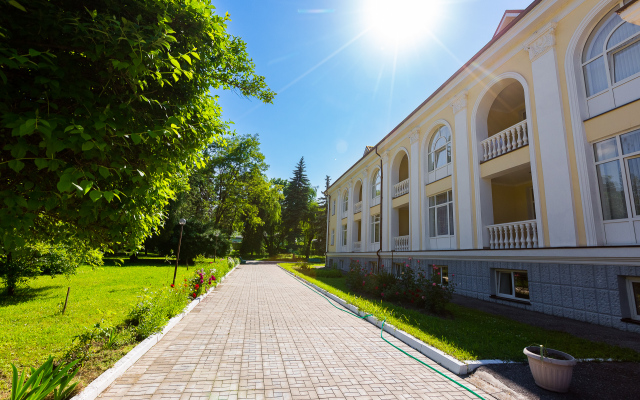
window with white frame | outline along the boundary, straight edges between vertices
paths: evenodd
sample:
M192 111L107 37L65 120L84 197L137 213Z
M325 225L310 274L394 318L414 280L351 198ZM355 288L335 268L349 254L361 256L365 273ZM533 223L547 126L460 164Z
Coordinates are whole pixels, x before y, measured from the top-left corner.
M335 215L336 209L336 200L333 200L332 213L332 215Z
M449 128L446 125L439 128L432 138L429 148L428 159L428 171L431 172L447 165L451 162L451 133Z
M373 178L371 188L371 198L374 199L380 196L381 192L381 177L380 170L377 170Z
M594 144L594 152L603 219L605 220L640 219L640 130L630 132Z
M405 264L401 262L394 262L393 267L393 273L396 277L401 278L404 272L404 270Z
M640 320L640 277L631 277L626 279L627 285L627 291L629 299L631 315L631 319Z
M529 292L528 275L527 271L507 270L495 270L496 294L499 297L522 300L530 300Z
M617 7L606 15L591 33L583 51L582 63L587 97L591 97L632 78L640 74L640 26L626 22L616 13Z
M453 200L452 191L448 191L429 197L429 237L435 237L450 236L454 235Z
M438 277L439 283L442 285L449 285L448 266L444 265L435 265L432 270L432 273L437 275Z
M379 243L380 241L380 214L370 215L371 227L371 243Z
M347 224L343 224L345 225L342 225L342 244L343 246L347 246Z
M343 201L343 212L345 212L345 214L348 210L348 191L346 191L344 192Z
M331 232L331 245L333 246L335 243L335 229L332 229Z
M370 271L374 273L374 274L378 274L380 272L379 269L377 261L370 261Z

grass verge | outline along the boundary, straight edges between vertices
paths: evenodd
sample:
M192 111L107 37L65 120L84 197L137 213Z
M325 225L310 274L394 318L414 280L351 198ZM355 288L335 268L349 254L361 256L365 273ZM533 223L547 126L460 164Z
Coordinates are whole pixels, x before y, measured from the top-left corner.
M127 261L123 266L116 266L113 260L105 260L105 266L93 269L89 267L80 267L75 275L68 279L63 276L51 277L43 276L31 281L28 288L21 289L15 296L0 295L0 382L0 398L7 398L10 392L11 370L10 363L14 363L19 370L29 367L37 367L51 355L58 361L71 346L73 337L84 332L102 320L112 327L124 323L128 313L136 303L140 301L144 293L150 293L169 286L173 279L174 267L160 258L146 257L134 262ZM77 376L80 380L79 389L85 386L110 367L138 343L132 342L113 349L96 349L96 353L82 367ZM189 269L180 265L175 282L182 283L193 275L196 267L190 265ZM67 287L72 287L65 315L60 314L66 295ZM219 260L206 268L226 268L226 260Z
M573 336L568 333L548 330L484 312L454 304L448 304L446 309L450 312L451 318L442 318L399 306L388 301L372 300L353 294L346 286L346 278L313 278L299 272L292 263L279 263L283 268L356 306L361 310L389 323L430 345L460 360L499 359L507 361L527 361L522 351L526 346L539 344L568 353L579 359L588 358L598 358L640 362L640 354L632 350L599 342L595 342Z

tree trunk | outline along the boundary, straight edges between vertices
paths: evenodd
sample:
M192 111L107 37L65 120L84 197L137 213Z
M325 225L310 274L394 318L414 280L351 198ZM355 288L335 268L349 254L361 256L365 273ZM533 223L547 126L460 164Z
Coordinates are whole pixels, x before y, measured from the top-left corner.
M307 243L306 242L305 257L307 262L308 262L310 255L311 244L313 240L315 237L315 232L309 239Z

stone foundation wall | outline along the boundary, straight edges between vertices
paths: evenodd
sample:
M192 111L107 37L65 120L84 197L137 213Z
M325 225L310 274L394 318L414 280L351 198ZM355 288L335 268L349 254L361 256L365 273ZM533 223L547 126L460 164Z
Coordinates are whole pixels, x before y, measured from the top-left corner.
M626 331L640 333L640 324L622 322L621 319L628 318L631 314L626 277L640 277L640 266L629 266L507 262L492 262L468 260L438 260L425 257L393 257L393 263L402 263L415 269L429 273L433 264L447 266L450 282L456 284L456 293L462 295L552 315L559 316L616 328ZM496 282L495 273L496 269L526 271L528 276L530 304L496 297ZM378 258L328 257L328 265L335 265L343 270L348 271L351 260L358 260L362 266L369 267L371 262L377 262ZM385 256L382 260L385 272L392 272L392 258Z

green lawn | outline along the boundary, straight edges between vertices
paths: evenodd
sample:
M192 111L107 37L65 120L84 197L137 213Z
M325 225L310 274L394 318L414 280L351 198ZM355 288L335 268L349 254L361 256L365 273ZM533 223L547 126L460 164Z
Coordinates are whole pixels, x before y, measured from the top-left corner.
M526 357L522 353L524 347L536 344L540 344L569 353L577 358L610 358L623 361L640 361L640 354L632 350L579 338L563 332L552 331L522 323L491 314L453 304L446 306L451 314L451 318L441 318L405 308L386 301L378 300L370 300L353 294L346 288L346 278L312 278L298 272L292 263L280 263L284 268L345 300L381 320L386 319L388 323L451 355L460 360L495 359L518 361L525 361Z
M153 291L172 283L174 267L160 258L146 258L133 263L127 262L122 266L114 266L112 260L106 260L105 266L94 269L87 267L80 267L75 275L68 280L64 276L52 277L40 277L30 282L28 290L23 290L14 297L0 296L0 371L0 398L6 397L10 388L11 370L10 363L14 363L20 369L27 366L39 366L51 353L56 358L63 355L69 347L74 336L103 319L112 325L117 325L123 322L128 312L145 289ZM136 344L132 344L104 355L103 359L88 367L93 373L80 375L82 385L108 368ZM193 274L195 267L179 266L177 282ZM71 289L66 315L59 314L69 285Z

